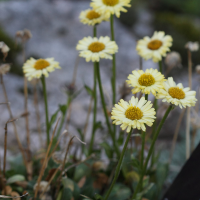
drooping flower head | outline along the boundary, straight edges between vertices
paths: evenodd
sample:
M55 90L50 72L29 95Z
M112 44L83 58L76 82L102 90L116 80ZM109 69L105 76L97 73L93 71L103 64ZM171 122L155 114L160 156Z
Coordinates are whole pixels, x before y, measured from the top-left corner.
M123 7L131 7L130 1L132 0L92 0L91 4L89 5L92 7L98 12L101 13L105 13L109 14L109 17L111 14L115 14L118 18L120 17L120 13L121 11L123 12L127 12L127 10Z
M40 79L43 74L46 77L48 77L50 72L53 72L56 68L58 69L62 68L59 66L59 62L54 61L54 58L38 59L31 58L25 62L23 66L23 71L25 75L28 79L28 80L32 80L34 78Z
M138 51L138 54L146 60L151 59L155 62L159 62L162 58L162 56L166 56L166 53L170 51L169 47L173 46L172 45L172 42L173 40L171 36L167 35L162 31L157 32L156 30L151 38L147 36L137 42L136 50Z
M134 94L138 92L141 92L145 94L149 94L151 93L155 96L158 91L162 88L164 88L163 83L165 81L165 77L156 69L154 69L150 68L152 69L148 69L144 72L143 70L136 70L132 71L132 75L131 73L128 77L129 80L125 81L131 86L135 88L132 89L132 93Z
M108 21L109 19L109 15L105 13L101 13L101 14L96 11L92 9L88 9L86 10L81 12L79 17L81 22L84 24L89 24L87 25L93 26L97 24L99 24L103 21Z
M77 45L76 49L80 51L80 52L79 56L82 57L86 58L86 60L88 63L91 59L92 62L99 62L100 60L100 58L111 59L112 59L112 57L111 55L116 53L118 51L118 47L114 40L112 42L108 36L104 37L100 37L99 39L95 37L93 38L89 36L90 37L86 37L79 41L78 45Z
M112 114L111 119L113 120L113 124L120 125L121 125L122 130L128 129L125 131L130 132L132 128L136 128L140 130L141 128L144 132L146 129L145 124L152 127L155 117L156 119L155 115L156 113L154 108L152 108L152 104L151 101L148 101L143 97L139 100L133 96L129 102L127 102L121 99L120 102L113 107L111 114Z
M184 88L182 84L183 83L176 84L171 76L170 76L166 82L164 82L164 89L161 89L158 93L156 97L158 99L164 99L161 101L170 103L180 107L180 108L188 106L188 107L195 106L197 99L195 98L196 94L196 92L194 91L190 91L190 88L188 87Z

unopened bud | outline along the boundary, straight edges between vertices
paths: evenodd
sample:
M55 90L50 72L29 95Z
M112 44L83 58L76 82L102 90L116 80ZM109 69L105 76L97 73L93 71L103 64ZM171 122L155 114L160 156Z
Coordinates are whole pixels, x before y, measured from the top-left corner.
M198 74L200 74L200 65L197 65L195 69Z
M197 42L188 42L187 44L186 42L185 48L192 52L198 51L199 49L199 43Z
M8 71L9 73L10 68L10 64L3 64L1 65L0 66L0 74L3 75L7 73Z
M182 67L181 62L181 57L179 53L174 51L173 51L169 53L168 53L165 59L165 64L169 67L171 68L176 67L180 67L178 68Z

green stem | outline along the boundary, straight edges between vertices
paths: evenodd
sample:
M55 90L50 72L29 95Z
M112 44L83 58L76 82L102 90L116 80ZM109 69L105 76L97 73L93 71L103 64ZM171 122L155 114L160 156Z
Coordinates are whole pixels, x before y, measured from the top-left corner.
M114 148L116 152L118 159L120 156L120 152L118 146L116 145L115 138L112 131L111 126L109 122L108 114L107 111L104 97L103 92L101 81L99 66L99 62L98 61L96 66L97 70L97 76L99 87L100 94L101 98L102 106L103 106L104 114L106 119L106 123L110 134L112 139Z
M148 100L148 94L145 94L145 100L149 101Z
M115 105L116 101L116 59L115 54L113 54L112 65L112 76L111 80L113 95L113 105ZM111 15L110 20L111 37L111 40L114 41L115 41L114 28L114 15ZM117 126L113 125L113 129L114 135L115 137L116 131L116 127Z
M68 96L68 99L66 105L67 107L65 112L62 116L61 122L57 132L56 136L57 140L60 135L63 125L65 121L66 116L68 108L71 102L72 98L71 96Z
M93 37L96 37L97 35L96 25L94 25L93 28Z
M118 164L116 170L114 178L107 193L106 194L106 195L104 199L105 200L107 200L117 180L118 176L120 172L121 166L125 152L129 141L130 137L132 133L132 130L131 130L128 135L122 151Z
M93 116L93 126L92 133L92 137L90 141L89 151L89 155L92 153L94 141L95 133L96 127L95 129L96 123L96 118L97 104L96 89L96 83L97 69L96 70L97 66L97 64L98 63L94 62L94 84L93 93L94 97L93 95L94 101Z
M162 65L162 61L163 60L159 61L159 70L162 74L163 72Z
M49 126L48 111L48 106L47 95L46 88L45 77L46 76L42 75L41 80L43 88L44 101L45 105L46 122L46 127L47 141L47 146L49 145L50 139L49 130Z
M142 138L142 142L141 155L141 171L143 169L144 157L144 152L145 140L146 132L142 131L142 136L141 134Z
M153 140L150 147L147 158L146 159L142 172L141 176L140 177L139 183L137 185L136 190L135 190L133 195L132 200L135 200L137 193L140 192L141 188L142 188L143 180L144 175L145 175L148 163L153 151L154 147L156 141L160 131L169 113L173 108L173 107L174 106L170 105L165 113L165 114L159 125L157 130L153 138Z
M151 137L153 137L155 133L156 130L157 118L156 118L153 124L152 130L152 134ZM153 167L155 154L154 148L153 151L151 161L151 169ZM156 114L157 114L157 99L155 98L154 102L154 106Z

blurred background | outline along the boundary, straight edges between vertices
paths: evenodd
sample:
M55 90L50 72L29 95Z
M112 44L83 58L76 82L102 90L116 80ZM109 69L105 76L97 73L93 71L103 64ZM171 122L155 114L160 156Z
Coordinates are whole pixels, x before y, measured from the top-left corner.
M49 78L47 78L47 87L49 103L49 111L51 116L57 109L58 104L65 104L67 100L65 90L73 80L74 70L74 65L78 66L75 82L76 90L81 90L79 96L73 101L70 121L69 132L73 134L77 134L77 128L83 128L85 124L90 98L87 92L83 89L84 85L93 86L93 64L85 62L83 58L78 59L78 53L76 47L78 41L84 37L92 35L92 27L81 24L79 20L79 15L81 11L89 8L89 0L7 0L0 0L0 41L4 41L11 49L6 60L7 62L12 64L11 73L7 74L4 79L12 109L15 116L19 116L24 110L23 85L23 79L22 68L23 64L22 47L17 42L15 36L16 31L25 29L29 29L32 34L32 38L26 43L26 58L43 58L54 57L59 62L62 69L51 73ZM154 31L165 31L165 33L172 36L174 41L171 50L179 52L182 58L181 65L177 65L169 72L168 76L173 76L176 82L182 82L185 87L188 85L187 68L187 51L184 45L189 41L200 41L200 0L132 0L132 7L128 9L128 13L122 13L120 19L115 18L115 35L119 50L117 54L117 84L118 92L133 69L139 69L140 60L135 49L137 41L145 36L152 36ZM181 110L177 107L165 124L159 138L158 148L162 148L163 152L170 147L176 124ZM28 104L30 115L31 147L34 152L39 146L39 139L36 127L36 117L31 82L29 85L29 93ZM112 62L109 59L101 62L101 72L103 85L107 99L108 110L112 108L111 100L111 89L110 82ZM8 155L14 155L17 147L13 131L11 126L9 126L8 146L9 148ZM1 115L0 122L0 136L3 136L5 123L9 118L8 112L5 106L0 106ZM110 27L109 23L105 22L97 27L97 36L110 36ZM17 126L21 141L25 143L25 119L17 120ZM44 130L45 124L43 98L41 93L39 97L39 107L41 115L42 127ZM198 90L199 84L199 76L193 69L193 90ZM143 61L143 69L152 68L158 68L157 64L150 61ZM199 56L199 52L192 54L194 70L196 65L200 64ZM179 141L184 144L185 122L183 119ZM184 145L176 147L181 149L177 162L185 158L185 154ZM100 97L98 103L98 120L104 120L103 114L101 108ZM86 141L90 137L91 133L92 116L91 116L86 137ZM101 130L95 139L98 144L103 137L107 137ZM159 111L158 117L163 115L165 105L160 105L161 109ZM0 94L0 102L5 102L4 96ZM0 146L1 154L3 147L3 140L0 140ZM180 168L180 164L173 170L178 171ZM165 73L167 70L167 66L165 66ZM118 96L120 99L120 92ZM199 139L195 141L198 143Z

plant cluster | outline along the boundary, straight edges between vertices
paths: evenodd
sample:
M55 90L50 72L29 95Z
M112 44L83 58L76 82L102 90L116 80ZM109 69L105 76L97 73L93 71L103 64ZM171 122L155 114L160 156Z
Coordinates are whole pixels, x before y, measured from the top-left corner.
M115 40L114 27L114 16L120 18L120 12L126 12L125 7L131 7L130 0L92 0L90 8L80 13L80 22L93 27L93 36L86 37L79 41L76 48L79 52L79 56L93 62L94 82L93 89L85 87L91 97L90 111L93 104L93 114L92 135L88 147L85 143L85 129L87 129L87 122L84 130L78 129L80 137L68 134L66 129L62 134L62 129L66 121L69 122L69 115L73 99L80 93L75 91L75 85L74 80L67 88L67 103L59 106L58 110L50 118L48 110L48 98L46 86L46 78L56 69L60 69L59 63L52 58L43 58L37 59L31 58L27 60L24 53L24 63L23 67L24 81L25 113L19 117L26 117L27 149L23 147L19 139L17 129L8 99L3 79L4 75L9 71L10 67L9 63L2 63L0 67L1 82L3 87L6 103L11 118L5 125L4 167L1 171L1 182L2 197L8 196L22 198L19 193L27 199L41 199L74 200L82 199L109 200L116 199L120 200L158 199L167 173L167 167L162 164L163 171L155 167L158 157L155 151L155 144L161 129L170 112L176 107L187 108L188 116L190 116L190 107L196 106L196 92L191 90L191 84L187 87L183 87L182 83L175 83L172 77L165 78L162 60L170 50L173 40L171 36L167 35L162 31L155 31L152 37L147 36L137 42L136 50L141 59L150 59L159 64L159 70L153 69L141 70L133 70L127 78L126 83L122 89L122 97L117 104L116 75L116 54L119 48ZM27 97L28 99L27 81L32 81L35 96L37 101L37 90L38 80L41 81L44 99L46 122L46 139L45 150L33 156L31 155L28 110ZM112 91L112 112L107 109L100 73L100 62L103 58L112 60L112 75L111 79ZM7 126L9 122L13 124L19 148L22 156L12 160L11 169L6 172ZM97 95L99 91L107 128L106 133L111 139L100 144L102 149L94 148L94 140L96 132L102 127L101 122L97 121ZM99 25L104 21L110 21L111 37L97 37ZM81 143L81 159L75 154L69 155L70 148L75 137ZM31 34L28 30L18 31L16 35L21 40L25 53L25 44L31 38ZM168 106L159 124L157 120L158 98ZM185 46L188 50L189 62L191 59L191 52L198 50L198 44L189 43ZM9 47L2 42L0 48L4 56L4 62L9 51ZM109 161L107 167L100 157L103 148ZM59 142L69 136L64 150L60 149ZM132 88L132 96L129 101L124 100L129 92L128 86ZM171 64L170 58L175 59L179 63L179 55L174 54L166 61ZM36 110L38 114L38 132L41 132L38 107L36 102ZM147 126L152 128L151 135L147 134ZM148 99L151 93L154 97L154 103ZM136 147L132 147L132 138L134 138ZM61 120L56 116L61 112ZM187 149L188 158L191 151ZM191 61L188 68L191 72ZM120 129L115 125L120 125ZM190 117L188 119L190 124Z

